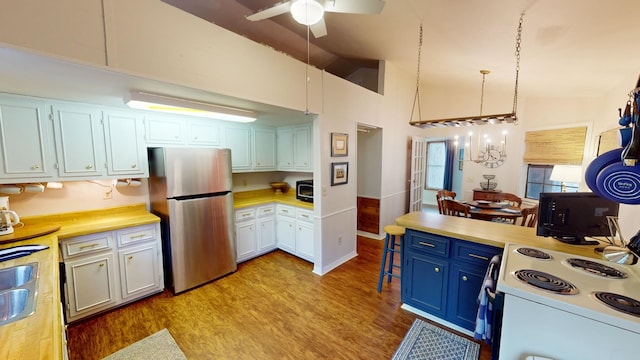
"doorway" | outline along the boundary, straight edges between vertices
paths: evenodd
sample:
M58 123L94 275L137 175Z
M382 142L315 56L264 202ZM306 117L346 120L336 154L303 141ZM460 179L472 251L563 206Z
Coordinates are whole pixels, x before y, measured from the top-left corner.
M382 157L382 128L362 123L357 123L357 157L356 161L357 165L357 231L359 235L371 237L374 235L378 237L380 233L380 211L381 189L382 173L381 169Z

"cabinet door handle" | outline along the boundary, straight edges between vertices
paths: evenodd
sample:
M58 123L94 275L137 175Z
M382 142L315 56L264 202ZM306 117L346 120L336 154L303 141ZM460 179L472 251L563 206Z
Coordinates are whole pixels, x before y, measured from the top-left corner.
M469 256L472 257L487 261L489 260L489 258L484 256L473 254L474 253L469 253Z
M130 237L131 239L135 239L142 238L147 236L147 234L142 233L144 234L135 235Z
M468 280L467 276L462 276L462 280L466 282Z
M133 258L134 257L130 255L129 257L128 255L128 260L132 260Z
M93 243L91 244L83 245L78 249L83 250L88 248L92 248L99 245L98 243Z
M434 267L434 271L437 273L441 271L440 270L437 266L435 269Z
M86 169L89 170L93 168L93 165L90 164L86 166Z
M104 263L100 263L99 266L101 268L105 266L105 264Z
M38 169L41 167L38 165L34 165L33 164L32 169Z
M132 164L131 167L132 168L134 169L137 168L137 164Z
M419 242L420 245L422 245L430 247L435 247L435 245L430 243L423 242Z

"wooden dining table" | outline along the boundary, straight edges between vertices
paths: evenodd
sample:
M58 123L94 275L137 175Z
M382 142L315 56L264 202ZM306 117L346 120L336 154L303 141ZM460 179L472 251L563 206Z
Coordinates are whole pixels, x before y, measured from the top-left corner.
M474 201L467 203L472 207L469 214L471 218L489 221L493 221L496 219L506 219L507 221L514 222L517 218L522 216L520 207L514 206L507 204L496 202L482 202Z

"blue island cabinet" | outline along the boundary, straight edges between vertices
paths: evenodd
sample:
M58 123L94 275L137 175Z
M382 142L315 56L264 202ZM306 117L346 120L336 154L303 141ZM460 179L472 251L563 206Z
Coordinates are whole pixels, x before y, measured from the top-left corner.
M407 229L404 239L403 254L403 270L401 275L402 299L403 303L465 329L473 332L478 305L477 300L489 262L494 255L501 254L503 249L444 236Z

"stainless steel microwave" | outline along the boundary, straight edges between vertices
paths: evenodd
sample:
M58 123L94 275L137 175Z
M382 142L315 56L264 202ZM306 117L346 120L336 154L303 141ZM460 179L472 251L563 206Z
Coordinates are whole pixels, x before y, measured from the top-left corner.
M299 200L313 203L313 180L300 180L296 182L296 198Z

